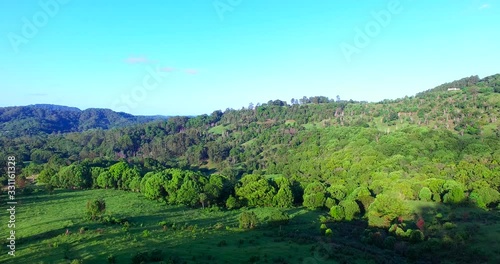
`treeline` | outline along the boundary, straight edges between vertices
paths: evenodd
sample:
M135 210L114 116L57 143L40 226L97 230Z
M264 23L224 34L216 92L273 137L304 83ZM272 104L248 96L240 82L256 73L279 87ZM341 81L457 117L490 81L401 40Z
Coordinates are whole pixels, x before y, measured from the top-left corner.
M168 204L181 204L194 207L217 205L232 209L244 206L255 207L271 207L288 208L302 205L312 209L328 209L331 217L337 221L366 217L371 226L388 227L395 218L413 213L407 201L421 201L442 203L455 205L468 203L485 209L497 207L500 201L500 176L498 164L493 164L462 160L458 164L428 163L423 168L405 171L404 167L412 164L404 156L397 154L379 160L371 156L372 162L365 162L369 156L362 154L358 157L366 170L359 166L346 166L350 159L337 161L346 165L335 168L335 175L315 177L298 175L286 176L279 174L248 174L239 179L235 179L218 174L204 174L198 171L164 167L153 161L143 164L135 165L122 161L112 165L108 162L93 163L81 162L66 166L60 161L54 160L44 165L38 176L38 181L53 187L68 188L109 188L140 192L147 198L164 202Z

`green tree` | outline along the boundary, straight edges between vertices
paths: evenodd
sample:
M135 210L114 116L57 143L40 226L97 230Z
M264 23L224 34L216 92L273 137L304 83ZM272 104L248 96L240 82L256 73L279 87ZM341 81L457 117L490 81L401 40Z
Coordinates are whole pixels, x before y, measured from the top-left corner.
M273 203L273 197L275 196L276 192L275 188L271 185L269 181L262 176L258 175L245 175L239 182L235 188L236 195L242 198L245 203L249 206L271 206Z
M419 199L422 201L427 201L425 202L431 201L432 197L432 193L430 189L427 187L423 187L419 192Z
M353 200L348 199L348 200L341 201L339 204L343 209L345 220L350 221L354 219L360 212L360 209L358 204Z
M343 207L338 205L336 205L331 207L329 213L332 218L337 221L341 221L344 220L345 216Z
M230 195L227 200L226 203L226 207L229 209L234 209L239 207L239 205L238 201L234 196Z
M368 216L369 224L373 226L388 227L391 221L400 216L404 216L410 213L410 208L407 203L399 192L393 191L392 192L382 193L378 195L375 200L370 206L368 212Z
M453 204L457 204L463 202L465 199L465 191L463 186L459 183L452 180L447 180L443 187L445 192L446 192L444 196L443 197L443 202L446 203Z
M311 209L315 209L323 207L326 200L326 190L323 184L319 182L313 182L309 184L305 187L303 199L304 199L303 205Z

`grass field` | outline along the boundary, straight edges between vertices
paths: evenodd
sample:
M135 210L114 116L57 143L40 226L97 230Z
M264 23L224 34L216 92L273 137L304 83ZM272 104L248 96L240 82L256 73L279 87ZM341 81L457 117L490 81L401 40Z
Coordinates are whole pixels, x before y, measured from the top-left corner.
M346 223L327 223L336 236L327 240L321 232L319 218L325 211L312 211L302 208L295 208L286 210L291 219L289 225L272 227L265 224L275 209L269 208L250 209L255 212L261 224L256 229L244 230L238 228L238 217L244 209L228 211L216 208L194 209L181 206L168 206L158 202L147 200L137 193L114 190L92 190L78 191L58 190L52 195L41 192L18 198L16 209L16 257L8 256L6 246L0 256L0 263L96 263L133 263L132 258L141 252L161 252L161 261L149 261L144 263L306 263L310 264L331 263L403 263L404 259L390 251L364 244L359 241L367 222L357 221ZM498 246L498 238L500 227L495 217L484 217L480 211L469 211L472 209L457 209L455 215L470 214L470 218L476 217L480 226L480 235L473 240L475 249L482 250ZM121 224L106 224L85 220L85 207L87 200L103 197L106 202L106 214L122 220ZM426 208L429 217L441 211L447 217L450 209L437 207L430 203L417 202L412 207ZM490 260L497 261L500 254L498 250L490 252ZM0 221L7 224L7 214L2 214ZM458 228L466 225L460 220L456 220ZM2 227L2 236L8 237L8 231ZM115 261L108 261L108 257L113 257Z
M295 244L270 234L275 231L268 228L260 228L248 231L243 231L237 228L239 211L222 211L211 209L191 209L184 207L167 206L154 201L146 200L140 194L114 190L58 191L52 195L41 193L19 198L16 214L16 256L12 257L6 254L0 254L0 263L69 263L73 260L80 260L84 263L108 263L107 258L112 254L116 259L116 263L130 263L133 256L138 252L150 252L156 249L162 250L164 257L164 263L258 263L266 261L273 263L306 263L310 257L314 262L309 263L323 263L316 260L311 252L311 243ZM102 197L106 202L106 214L127 220L130 225L128 229L121 224L107 225L84 220L86 200ZM294 209L287 212L294 218L288 228L296 228L296 232L306 232L310 229L319 235L318 213L300 209ZM259 208L254 210L260 219L265 220L273 209ZM7 223L6 215L2 214L1 223ZM162 220L168 223L165 229L159 224ZM8 237L7 231L2 231L2 235Z

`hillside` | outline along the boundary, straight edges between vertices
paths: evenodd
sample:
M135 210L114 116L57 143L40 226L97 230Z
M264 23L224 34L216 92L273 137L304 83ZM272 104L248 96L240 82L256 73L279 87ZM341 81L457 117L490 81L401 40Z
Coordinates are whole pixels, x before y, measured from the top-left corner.
M293 99L291 103L275 100L240 110L228 109L194 117L177 117L104 130L93 129L63 134L41 134L0 140L0 159L16 158L17 183L27 204L67 197L72 200L71 207L82 206L81 215L86 202L79 195L104 193L119 211L106 212L105 216L86 219L58 216L51 203L43 203L51 212L54 225L31 230L26 242L37 249L45 243L68 243L64 248L44 253L43 258L60 263L70 259L84 259L90 263L104 261L106 252L114 252L121 261L142 257L151 253L137 252L121 243L111 243L114 237L133 242L142 250L154 247L167 248L169 256L179 256L171 263L199 263L199 259L190 259L190 255L211 255L216 250L200 243L199 235L225 248L229 242L252 256L218 256L206 262L226 261L256 263L262 260L278 263L304 263L309 254L317 261L347 263L355 256L360 262L372 259L372 263L499 263L498 238L500 234L500 111L499 74L481 79L473 77L448 83L410 97L373 103L329 99L322 96ZM150 211L139 217L110 196L117 190L127 191L127 196L156 201L164 207L148 204ZM106 116L91 111L79 116L97 127ZM101 235L106 242L96 256L90 253L94 238ZM259 246L259 241L268 244L294 260L281 258ZM24 261L40 261L27 248L21 248ZM179 215L178 210L183 210L184 228L171 221ZM64 228L71 228L70 232L84 231L75 236L63 236ZM35 179L34 185L24 179L31 176ZM2 176L2 184L7 184L7 176ZM173 230L179 239L171 240ZM84 241L77 247L72 241ZM225 219L221 224L213 219ZM92 230L86 236L85 227ZM51 197L56 187L56 196Z
M160 119L167 119L160 116L151 117L143 116L135 116L121 112L117 112L107 109L91 109L81 110L77 108L64 106L44 104L35 104L35 105L12 107L6 107L0 108L0 131L1 135L9 137L30 136L43 134L79 132L91 129L106 129L118 127L123 127L152 121Z

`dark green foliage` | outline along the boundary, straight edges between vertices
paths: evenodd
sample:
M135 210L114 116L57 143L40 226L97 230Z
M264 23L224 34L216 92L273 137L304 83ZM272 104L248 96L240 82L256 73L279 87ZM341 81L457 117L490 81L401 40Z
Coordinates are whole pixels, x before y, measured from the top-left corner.
M386 249L393 250L394 248L394 246L397 240L395 237L391 236L387 236L384 240L383 244Z
M104 200L102 199L93 199L95 200L91 200L87 201L87 203L86 207L87 211L86 210L87 215L91 220L95 220L101 217L104 213L106 209L106 204Z
M330 217L321 222L338 221L331 227L336 237L349 237L358 233L343 231L367 219L369 227L384 227L371 233L370 243L393 250L404 256L415 257L426 253L420 247L436 253L441 249L461 251L470 242L471 232L464 231L461 224L475 221L490 224L494 218L459 212L467 206L482 208L485 213L500 208L500 168L500 121L499 74L481 79L474 76L443 85L415 96L373 103L333 100L323 97L305 97L289 105L280 100L272 100L249 109L220 111L195 117L175 117L165 120L107 130L86 128L109 128L133 117L102 110L81 111L47 106L42 110L19 108L0 109L0 129L10 137L0 137L0 157L16 155L20 172L17 184L29 186L32 179L44 184L48 193L52 188L81 189L90 188L117 189L138 192L143 196L166 204L208 208L199 214L220 213L219 206L235 209L241 206L288 208L301 205L313 209L329 209ZM428 209L427 207L440 206L456 209L456 213L450 214L443 210ZM103 222L109 224L121 223L121 219L105 215ZM7 185L6 170L2 168L1 182ZM416 223L421 213L426 220L419 227ZM156 236L155 231L146 231L148 239ZM422 243L422 231L430 239ZM460 91L446 91L452 87L459 87ZM218 228L229 225L223 219ZM244 226L250 228L256 225L251 221ZM100 213L88 216L99 220ZM432 243L437 237L440 245ZM25 135L14 138L12 134ZM276 222L283 220L279 214Z
M247 175L241 179L235 189L236 195L242 198L246 205L251 206L271 206L276 193L276 190L267 179L259 175Z
M227 199L226 203L226 207L229 209L234 209L239 208L239 203L237 199L233 196L231 196Z
M149 255L149 261L154 262L158 262L163 260L164 258L163 253L161 249L155 249L151 251Z
M326 195L325 197L326 190L323 184L319 182L315 182L308 184L304 191L304 195L303 198L304 200L303 205L311 209L315 209L323 207L326 200Z
M239 227L245 229L251 229L255 228L258 224L258 221L257 216L254 212L250 211L244 211L246 212L242 212L239 217Z
M411 230L410 239L409 237L410 242L414 243L418 243L424 240L425 237L423 233L419 230L413 230L412 232Z
M406 215L410 213L410 209L403 197L400 193L396 192L391 192L387 193L384 193L377 195L376 199L370 206L368 212L368 216L369 224L375 226L384 227L388 227L390 222L396 218L400 216Z
M145 263L147 262L149 258L148 257L148 253L146 252L138 252L132 257L131 262L132 260L132 264L138 264Z

